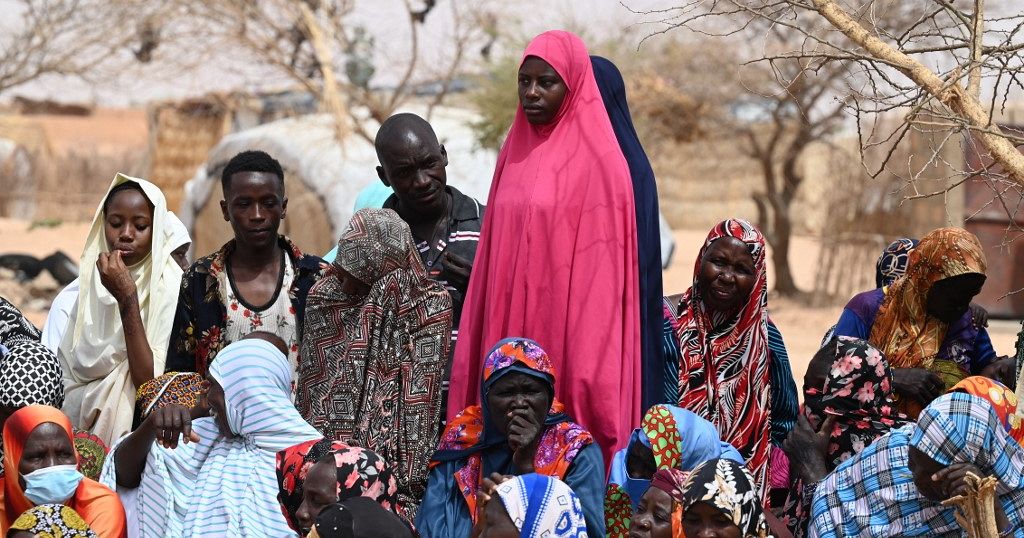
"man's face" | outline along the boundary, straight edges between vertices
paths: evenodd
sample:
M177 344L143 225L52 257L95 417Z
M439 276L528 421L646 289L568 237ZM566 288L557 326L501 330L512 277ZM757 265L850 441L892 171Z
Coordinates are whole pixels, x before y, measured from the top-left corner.
M263 172L238 172L231 176L228 188L224 193L225 200L221 201L222 212L225 220L230 222L237 242L241 246L264 248L276 241L281 220L285 218L287 206L287 199L284 195L283 181L275 174Z
M378 174L383 182L394 190L402 208L411 210L419 214L434 215L445 209L446 200L445 196L447 156L445 149L432 137L410 130L404 130L393 139L386 142L380 153L381 165L378 169Z

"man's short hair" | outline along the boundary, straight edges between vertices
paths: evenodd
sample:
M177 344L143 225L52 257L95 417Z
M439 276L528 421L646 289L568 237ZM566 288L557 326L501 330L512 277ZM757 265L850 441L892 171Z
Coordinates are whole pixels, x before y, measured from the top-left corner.
M222 190L226 194L230 187L230 179L235 173L250 172L270 173L277 176L281 182L282 190L284 189L284 174L282 166L279 162L264 151L254 150L248 150L235 155L228 163L221 174Z

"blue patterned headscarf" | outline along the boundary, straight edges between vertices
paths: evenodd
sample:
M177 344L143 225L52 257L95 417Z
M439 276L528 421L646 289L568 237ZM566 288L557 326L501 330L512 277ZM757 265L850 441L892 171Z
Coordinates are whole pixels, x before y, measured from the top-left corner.
M905 274L907 270L910 252L918 245L919 240L908 238L900 238L889 244L883 251L876 264L876 289L891 285L894 281Z
M512 521L520 531L520 537L527 538L575 538L586 537L587 533L581 501L568 485L554 477L532 473L519 476L505 482L498 486L497 493Z

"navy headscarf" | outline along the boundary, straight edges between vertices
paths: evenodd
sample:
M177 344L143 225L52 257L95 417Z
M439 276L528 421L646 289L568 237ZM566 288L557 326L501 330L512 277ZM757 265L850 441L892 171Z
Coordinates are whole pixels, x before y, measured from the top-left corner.
M663 296L658 196L654 173L633 125L626 98L626 88L621 73L611 61L597 56L591 56L595 78L619 145L628 164L632 180L637 225L642 365L642 408L646 409L658 403L678 403L664 401L666 383L678 383L678 379L666 379L661 343L663 324L662 300Z

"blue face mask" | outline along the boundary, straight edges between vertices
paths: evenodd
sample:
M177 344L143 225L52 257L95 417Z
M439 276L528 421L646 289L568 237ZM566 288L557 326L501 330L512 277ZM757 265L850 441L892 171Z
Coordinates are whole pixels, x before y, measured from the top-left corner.
M62 504L73 496L84 477L78 470L75 465L57 465L40 469L22 476L25 482L25 496L36 505L49 504Z

